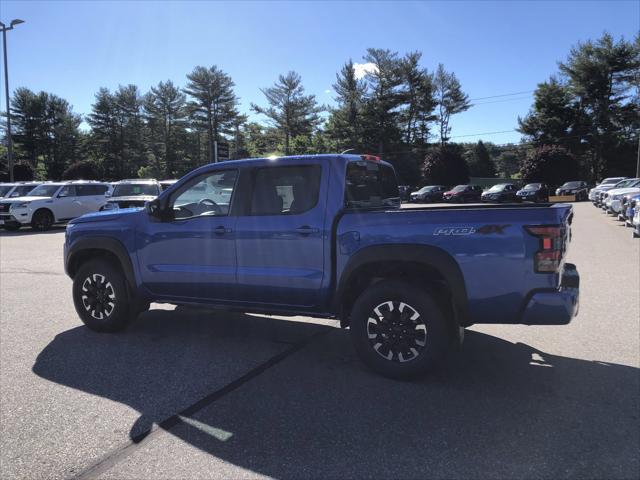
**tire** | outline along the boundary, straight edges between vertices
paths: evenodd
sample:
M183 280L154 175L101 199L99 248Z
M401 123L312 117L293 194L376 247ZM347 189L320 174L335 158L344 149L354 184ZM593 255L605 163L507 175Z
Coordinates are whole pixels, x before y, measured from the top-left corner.
M13 232L17 231L21 228L21 224L19 223L5 223L3 226L5 230Z
M39 231L48 231L52 226L54 222L54 218L52 212L46 209L41 209L36 211L33 215L31 225L34 230Z
M446 316L431 293L412 284L398 280L384 280L366 289L355 302L350 319L350 336L356 352L365 364L374 371L386 377L397 379L410 379L424 374L439 364L444 357L451 343L451 335Z
M124 275L119 268L113 266L103 260L95 259L84 263L77 271L73 281L73 298L75 308L80 318L89 329L98 332L115 332L123 330L132 322L137 313L132 306L135 302L131 302Z

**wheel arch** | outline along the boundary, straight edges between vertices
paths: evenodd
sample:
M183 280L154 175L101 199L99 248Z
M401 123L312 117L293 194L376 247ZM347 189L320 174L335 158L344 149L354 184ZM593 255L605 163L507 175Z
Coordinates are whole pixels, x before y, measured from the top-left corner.
M347 323L354 301L368 286L380 280L390 278L410 279L419 282L427 288L434 290L453 319L456 327L469 325L468 299L463 275L455 259L445 251L435 246L404 244L378 245L364 248L352 256L341 274L332 308L338 315L343 323Z
M79 240L70 247L65 260L65 269L69 277L73 278L82 264L89 260L96 258L102 258L114 263L120 268L124 275L128 285L133 292L136 288L136 281L132 263L127 251L120 241L112 238L104 237L87 237Z

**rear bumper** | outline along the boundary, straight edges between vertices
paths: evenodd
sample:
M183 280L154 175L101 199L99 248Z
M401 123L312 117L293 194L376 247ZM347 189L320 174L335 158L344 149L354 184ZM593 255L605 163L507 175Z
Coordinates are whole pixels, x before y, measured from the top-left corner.
M560 287L556 290L550 291L541 291L535 292L529 298L525 305L521 316L520 323L527 325L564 325L570 323L573 317L578 314L579 304L579 275L574 264L566 263L563 268Z

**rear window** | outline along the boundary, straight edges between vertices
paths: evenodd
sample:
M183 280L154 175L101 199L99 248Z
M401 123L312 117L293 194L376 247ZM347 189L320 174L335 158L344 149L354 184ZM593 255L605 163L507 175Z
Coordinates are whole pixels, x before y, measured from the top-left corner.
M394 170L387 165L376 163L369 161L355 161L347 165L346 179L345 206L352 208L369 208L393 206L399 206L400 202L398 186Z
M114 197L135 196L147 195L150 196L155 196L159 195L158 184L140 184L124 183L122 184L117 184L114 189L112 196ZM199 185L193 187L194 190L197 187L204 191L204 182L201 186Z

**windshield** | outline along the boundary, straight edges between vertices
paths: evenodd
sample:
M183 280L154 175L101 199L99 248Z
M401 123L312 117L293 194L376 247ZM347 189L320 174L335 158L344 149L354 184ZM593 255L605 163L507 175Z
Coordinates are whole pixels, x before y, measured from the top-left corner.
M465 190L467 186L465 185L458 185L451 190L454 192L458 192L463 191Z
M9 190L11 190L12 186L8 185L9 186L0 186L0 197L4 197Z
M439 187L435 186L425 186L418 191L418 193L424 193L436 190Z
M619 182L614 185L614 188L622 188L630 186L637 180L633 179L627 179Z
M495 185L488 190L490 192L496 192L504 190L507 184L498 184L496 185Z
M156 184L119 184L115 186L112 196L114 197L137 196L143 195L156 196L159 194L158 187Z
M569 188L577 188L581 186L581 182L577 181L572 181L574 182L566 182L566 183L562 185L562 187Z
M608 178L604 179L601 183L601 185L608 185L615 184L625 179L618 177L611 177L613 178Z
M541 188L541 184L539 183L534 183L530 184L527 184L524 188L524 190L537 190Z
M38 186L29 192L29 196L52 197L55 193L60 187L62 185L57 185L42 185Z
M356 161L349 163L347 167L346 178L345 204L349 207L359 207L361 208L391 206L398 206L400 203L398 187L396 177L393 169L385 165L368 161Z

